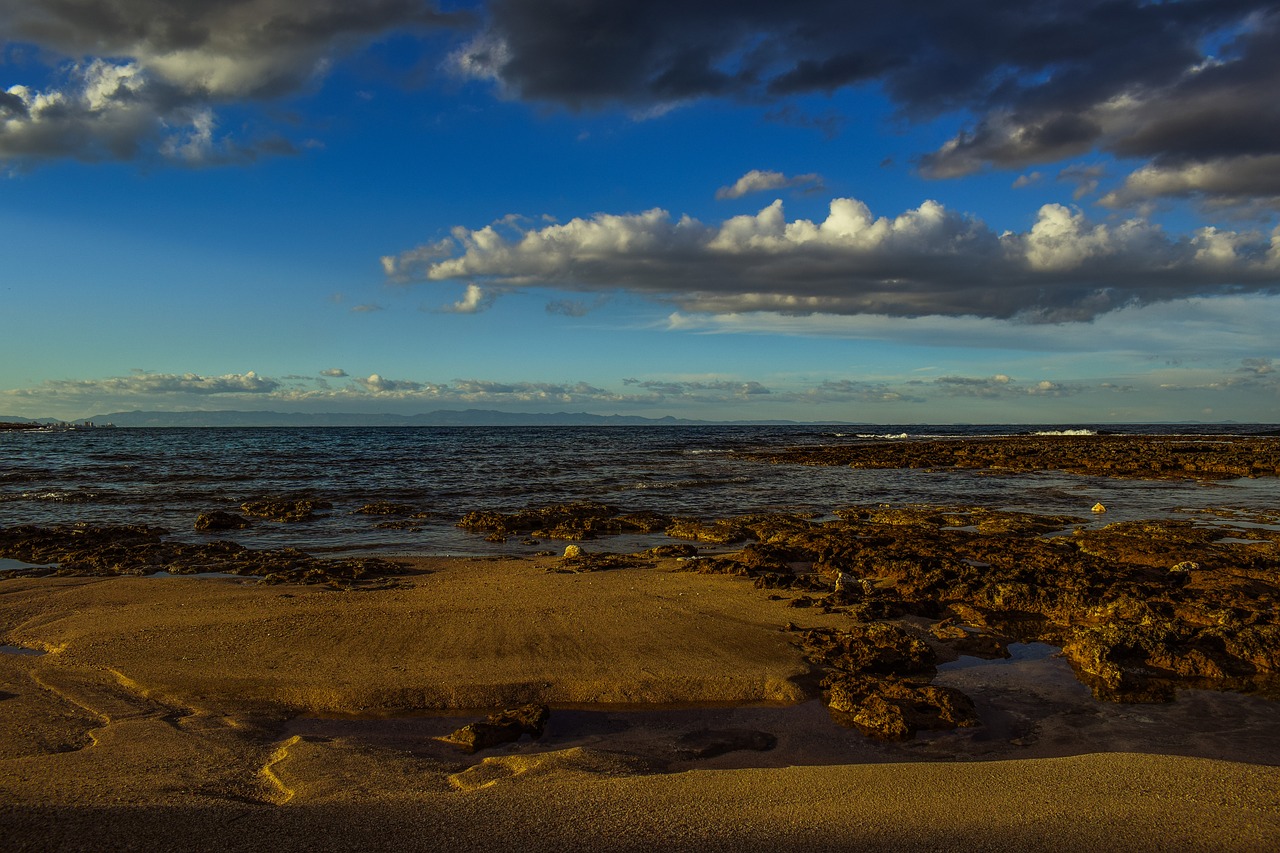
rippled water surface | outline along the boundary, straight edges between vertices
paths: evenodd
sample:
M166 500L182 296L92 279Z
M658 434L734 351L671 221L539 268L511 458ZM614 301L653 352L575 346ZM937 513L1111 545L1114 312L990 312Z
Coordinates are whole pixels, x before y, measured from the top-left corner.
M1079 515L1084 523L1103 523L1087 511L1098 500L1109 508L1105 522L1166 516L1180 510L1214 507L1275 512L1280 503L1280 486L1274 478L1217 483L1124 481L1046 473L1024 474L911 470L882 471L767 464L740 459L735 450L868 441L874 436L847 428L753 427L648 427L209 429L116 429L0 433L0 525L153 523L194 542L202 537L191 528L198 513L217 509L235 511L244 500L265 495L319 497L335 505L321 518L295 524L257 523L249 530L223 535L253 547L295 546L316 553L344 551L438 554L478 554L532 547L493 544L453 526L462 513L475 509L511 510L570 500L600 500L629 511L650 510L709 518L761 510L829 511L848 504L889 503L963 504ZM416 530L378 529L386 517L353 513L373 500L403 503L437 514ZM1036 427L877 427L877 435L908 441L930 434L961 435L1024 432ZM1231 432L1226 428L1178 427L1179 432ZM645 542L617 539L607 547L618 550Z

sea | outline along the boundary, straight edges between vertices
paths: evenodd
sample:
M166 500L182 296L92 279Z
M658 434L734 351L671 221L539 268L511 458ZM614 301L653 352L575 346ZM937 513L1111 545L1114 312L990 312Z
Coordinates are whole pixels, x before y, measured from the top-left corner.
M1048 472L877 470L773 464L745 459L740 453L768 448L1023 434L1173 434L1206 436L1277 435L1278 425L1020 425L472 427L124 428L0 432L0 526L148 524L167 529L176 540L199 542L215 535L254 548L295 547L317 556L488 555L531 552L557 543L491 542L456 525L471 510L511 511L573 501L599 501L629 512L646 510L709 519L754 512L801 512L821 520L842 506L877 504L977 505L984 508L1076 515L1084 526L1136 519L1190 517L1207 509L1273 515L1280 510L1280 480L1267 478L1207 482L1122 480ZM193 530L197 515L214 510L236 512L243 501L264 496L319 498L333 505L311 520L293 523L257 521L247 530L208 534ZM428 516L387 528L389 517L358 513L359 508L379 500L408 505ZM626 553L671 540L656 534L610 537L590 547ZM1104 517L1089 510L1099 501L1109 509Z

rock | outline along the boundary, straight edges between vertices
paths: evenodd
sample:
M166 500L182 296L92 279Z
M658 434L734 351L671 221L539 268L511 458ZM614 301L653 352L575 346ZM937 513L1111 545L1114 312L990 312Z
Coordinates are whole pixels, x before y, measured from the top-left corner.
M829 681L827 697L828 706L837 722L852 725L872 736L888 740L902 740L911 738L920 730L944 730L980 725L972 700L962 693L951 688L928 684L918 684L895 678L876 679L863 677L848 678L841 676Z
M517 741L523 735L527 734L536 739L542 735L550 715L549 707L539 704L529 704L517 708L505 710L489 716L485 720L470 724L446 736L439 738L442 742L453 744L470 753Z
M1169 571L1175 573L1186 573L1200 570L1200 565L1193 561L1182 561L1170 567Z
M563 556L565 558L575 558L583 555L583 551L580 546L571 544L564 549Z
M1092 512L1097 513L1103 513L1107 512L1107 508L1100 502L1096 502L1091 509Z
M135 525L94 527L78 526L23 526L0 529L0 555L47 568L21 570L25 578L52 574L71 576L145 575L158 573L185 574L216 572L257 577L263 582L323 583L344 589L356 585L369 588L371 581L386 586L386 578L405 573L403 565L376 558L320 559L293 548L255 550L222 539L194 544L167 540L165 529ZM0 571L0 579L11 574Z
M934 671L937 658L924 641L889 622L854 623L849 630L811 629L802 636L801 646L807 658L814 662L845 673L861 673L902 674Z
M1178 436L1089 435L1085 436L1014 436L995 439L868 442L740 452L739 457L778 463L847 466L860 469L926 468L999 469L1009 471L1055 470L1083 474L1150 479L1218 479L1280 475L1280 438L1270 436L1236 437L1229 443Z
M194 524L194 530L206 532L245 529L250 526L250 522L239 514L216 510L207 513L203 513L198 516Z
M274 497L264 497L243 502L240 510L251 516L281 522L297 522L311 518L317 510L332 508L332 503L323 500L307 498L294 499Z
M608 505L591 502L577 502L522 510L512 513L492 511L475 511L466 513L456 526L475 532L495 533L507 536L528 535L533 537L577 541L592 539L600 535L611 535L630 530L648 531L650 524L666 522L668 517L652 514L641 514L620 517L617 508Z
M697 556L697 548L691 544L679 543L680 544L661 545L648 549L641 553L645 556L661 559L668 558L687 558Z

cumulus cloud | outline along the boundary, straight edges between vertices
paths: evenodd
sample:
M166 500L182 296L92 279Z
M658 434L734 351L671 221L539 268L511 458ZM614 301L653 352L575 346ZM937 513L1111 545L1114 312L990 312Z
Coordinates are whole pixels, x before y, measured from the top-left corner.
M329 368L320 371L321 376L333 378L341 378L349 376L345 370L338 368Z
M549 286L584 293L622 289L673 303L686 310L722 314L752 312L905 316L971 316L1044 322L1086 321L1127 306L1224 293L1270 293L1280 289L1280 236L1206 228L1178 237L1139 217L1118 223L1090 222L1082 211L1055 204L1043 205L1029 231L996 233L979 220L930 201L893 217L875 217L863 202L847 198L832 200L825 220L787 219L780 200L753 215L734 216L714 226L656 209L636 214L601 214L543 227L455 229L447 247L434 243L428 253L416 248L383 262L397 277L438 282L470 279L462 306L480 305L486 293L475 280L506 288Z
M928 119L960 111L972 119L944 145L920 159L925 173L939 177L969 174L991 166L1018 169L1102 150L1167 168L1224 159L1280 153L1280 107L1274 95L1280 81L1280 17L1271 1L1153 3L1142 0L1089 0L1028 4L983 0L963 4L915 3L907 16L896 5L864 0L811 0L782 4L708 0L696 4L628 0L498 0L489 4L486 28L450 60L458 74L497 83L505 96L561 104L576 109L621 104L637 110L714 96L758 101L877 84L908 118Z
M470 314L480 313L491 307L496 298L496 294L492 290L487 290L471 282L466 288L463 298L442 309L447 313Z
M634 378L624 378L622 384L643 389L652 393L661 399L674 398L687 398L704 402L729 396L744 400L774 394L770 388L757 381L746 381L721 379L707 380L642 380Z
M318 0L302 4L284 0L241 0L231 3L196 3L161 0L100 0L92 3L51 0L4 0L0 5L0 29L9 44L34 44L42 56L61 63L58 78L44 88L13 84L0 97L0 159L33 161L60 156L86 160L123 159L151 155L190 165L237 161L293 150L291 145L270 132L244 142L217 136L216 107L235 101L269 99L296 92L324 75L335 57L351 52L391 31L412 31L459 23L466 17L442 12L420 0Z
M820 175L811 173L789 177L780 172L774 171L751 170L738 179L734 184L722 187L716 191L716 198L722 200L740 198L751 193L788 188L804 188L808 191L814 192L822 190L822 180Z
M255 371L217 376L203 376L195 373L173 374L138 371L129 376L95 380L49 380L44 387L57 395L167 395L186 394L201 395L248 394L269 394L281 388L281 381L260 376Z

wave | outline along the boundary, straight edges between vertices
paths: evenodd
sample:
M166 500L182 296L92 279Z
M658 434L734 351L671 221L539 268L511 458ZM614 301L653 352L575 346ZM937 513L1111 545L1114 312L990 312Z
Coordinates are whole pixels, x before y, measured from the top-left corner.
M1034 436L1094 436L1098 434L1097 431L1088 429L1065 429L1063 430L1055 430L1037 431L1030 434Z
M863 439L877 439L904 440L911 437L907 432L893 434L857 434L857 437Z
M99 499L102 495L94 493L65 491L49 491L45 492L28 492L6 495L0 495L0 502L35 501L47 501L65 503L85 503L94 501Z

